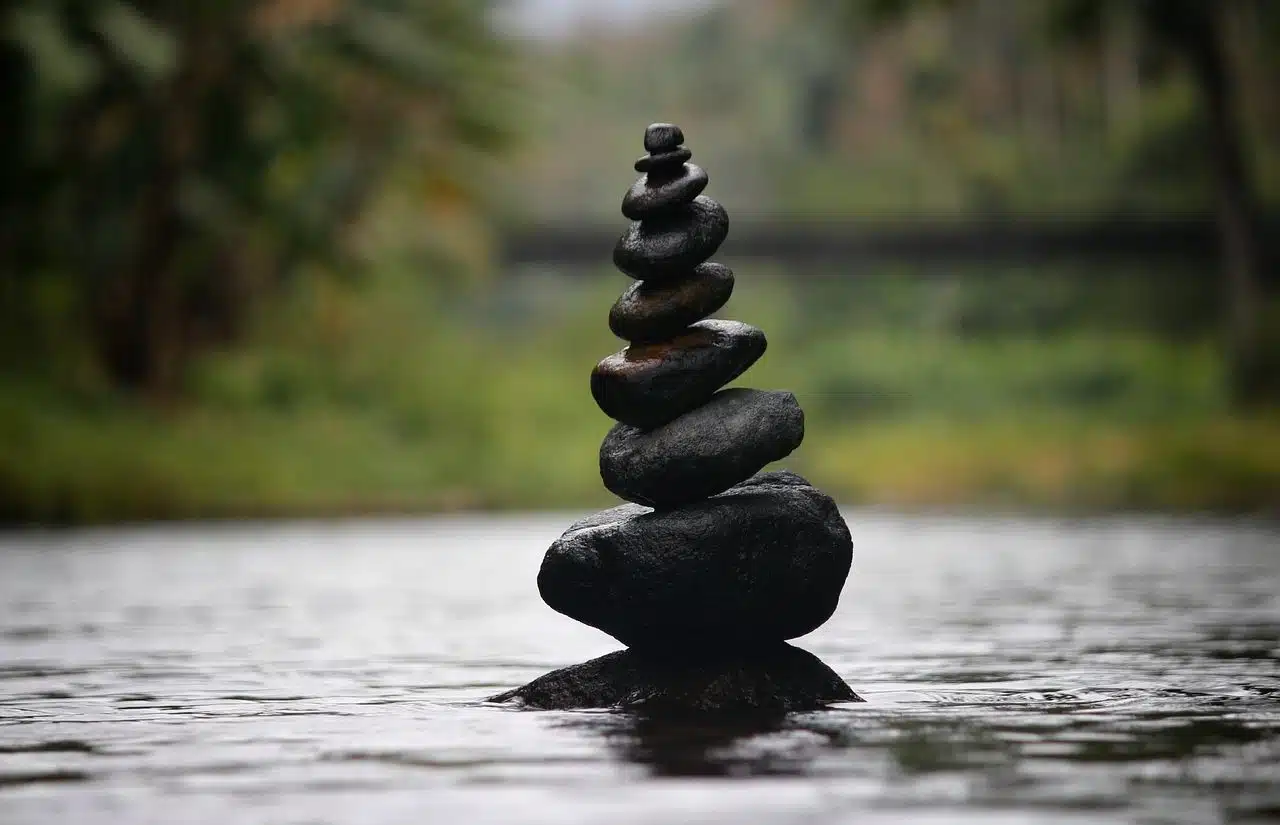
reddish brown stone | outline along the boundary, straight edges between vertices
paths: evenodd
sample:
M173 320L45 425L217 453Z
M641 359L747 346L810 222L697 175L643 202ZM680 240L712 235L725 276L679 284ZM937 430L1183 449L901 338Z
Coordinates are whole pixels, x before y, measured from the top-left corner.
M591 373L591 391L601 410L616 420L644 429L659 426L704 403L719 389L751 366L765 351L767 342L763 332L757 328L735 321L708 320L693 325L682 334L665 342L633 345L602 360Z

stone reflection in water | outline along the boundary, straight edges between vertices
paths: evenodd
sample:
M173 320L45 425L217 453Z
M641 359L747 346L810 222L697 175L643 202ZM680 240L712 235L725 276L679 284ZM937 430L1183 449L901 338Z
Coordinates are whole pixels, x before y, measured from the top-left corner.
M623 214L634 219L614 250L614 264L640 282L624 294L610 313L610 328L630 342L627 348L600 361L591 374L591 392L601 410L618 422L600 446L600 472L606 488L630 502L575 523L547 551L537 580L541 597L553 609L614 636L632 649L552 673L493 699L544 708L637 707L694 710L801 710L859 698L836 674L811 655L783 643L818 628L833 615L852 562L852 537L833 500L792 472L759 473L797 448L804 437L804 415L792 393L722 388L763 357L768 343L762 330L737 321L701 320L727 302L735 282L729 268L708 262L728 234L728 216L720 204L700 193L709 181L705 171L691 163L681 130L672 124L652 124L643 141L648 154L635 164L642 175L624 197Z
M872 706L806 714L649 712L575 716L555 723L555 727L598 735L616 759L632 764L654 777L759 777L772 776L839 777L842 797L874 792L881 799L917 805L925 799L1001 806L1014 797L1053 809L1122 810L1132 805L1135 795L1172 794L1175 798L1193 788L1217 787L1237 815L1280 810L1275 780L1277 721L1273 702L1264 713L1227 713L1228 700L1170 691L1162 695L1134 691L1131 699L1123 693L1002 694L996 690L982 695L878 710ZM1256 704L1242 696L1236 703Z
M619 759L642 767L656 777L714 777L801 776L807 773L816 754L827 743L825 737L789 722L786 715L766 713L702 714L641 712L575 718L564 723L564 727L588 730L600 736Z

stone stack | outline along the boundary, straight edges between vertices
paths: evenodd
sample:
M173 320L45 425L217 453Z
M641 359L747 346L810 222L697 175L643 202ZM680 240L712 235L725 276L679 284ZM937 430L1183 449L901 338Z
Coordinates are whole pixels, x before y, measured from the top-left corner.
M547 675L494 700L519 700L538 707L676 706L687 709L796 709L858 699L845 683L816 658L784 642L820 627L834 612L853 557L850 534L832 499L792 472L759 473L765 465L789 455L804 439L804 415L791 392L721 388L742 374L766 352L763 331L738 321L703 320L726 304L735 285L732 271L710 260L727 236L728 217L722 205L704 195L708 174L692 162L679 127L656 123L645 130L645 155L634 164L641 176L623 197L622 213L633 221L614 248L614 265L637 280L612 306L609 328L630 345L596 364L590 386L598 406L617 422L600 445L600 472L606 488L630 502L578 521L547 550L538 578L539 593L551 608L612 635L631 649Z

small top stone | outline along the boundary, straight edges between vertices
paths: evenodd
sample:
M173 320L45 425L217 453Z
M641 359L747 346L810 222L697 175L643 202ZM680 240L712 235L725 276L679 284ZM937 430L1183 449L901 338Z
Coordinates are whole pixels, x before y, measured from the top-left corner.
M644 149L651 153L659 153L674 149L684 143L684 137L681 129L677 126L667 123L654 123L647 127L644 138Z

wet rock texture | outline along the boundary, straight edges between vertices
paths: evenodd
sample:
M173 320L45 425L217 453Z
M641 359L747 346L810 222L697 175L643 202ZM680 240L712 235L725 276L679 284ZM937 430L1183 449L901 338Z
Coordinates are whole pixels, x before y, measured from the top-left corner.
M602 411L616 420L639 427L658 427L707 402L718 389L741 374L765 353L767 342L763 332L757 328L735 321L707 320L690 326L668 341L632 345L602 360L591 373L591 392Z
M706 172L695 164L685 164L683 169L670 178L651 182L647 176L640 177L624 196L622 211L625 216L638 221L659 216L675 207L692 202L708 185L709 179Z
M619 269L635 278L657 281L668 280L683 274L713 256L727 236L729 223L727 214L721 205L705 195L700 195L690 202L677 205L655 217L633 222L615 246L613 261Z
M687 327L722 308L730 298L734 284L733 272L726 266L711 261L694 268L686 277L655 285L645 281L637 281L621 295L610 311L609 324L611 331L620 338L637 343L657 342L675 337Z
M729 489L768 464L791 453L802 442L805 417L791 392L740 389L722 390L706 404L677 419L672 425L646 430L619 422L607 435L600 449L600 472L606 488L625 499L658 508L670 508L698 502Z
M688 659L635 650L618 651L581 664L555 670L519 688L493 697L494 702L511 702L537 709L612 708L665 712L702 713L791 712L818 709L832 703L862 701L838 675L812 654L786 644L763 646L748 653L734 651L719 655L710 654Z
M608 633L628 646L660 651L750 647L794 638L815 630L833 614L852 560L851 536L833 500L793 473L763 473L719 495L672 510L658 511L630 503L593 515L570 527L547 551L538 576L539 593L551 608Z
M624 195L622 213L633 220L613 250L615 266L638 280L616 302L609 315L610 329L630 345L596 364L589 385L599 408L618 422L600 445L600 472L606 487L629 502L574 523L547 551L537 580L540 593L550 607L612 635L631 649L556 671L493 699L540 708L665 708L696 711L801 710L859 698L837 675L810 654L784 643L822 625L835 610L853 558L851 536L833 501L795 473L760 471L795 450L804 438L804 415L792 393L723 388L763 356L768 345L763 331L738 321L704 320L727 303L736 283L730 269L710 260L727 236L729 219L721 204L703 194L710 178L693 163L679 126L659 123L645 130L646 155L634 164L641 176Z

